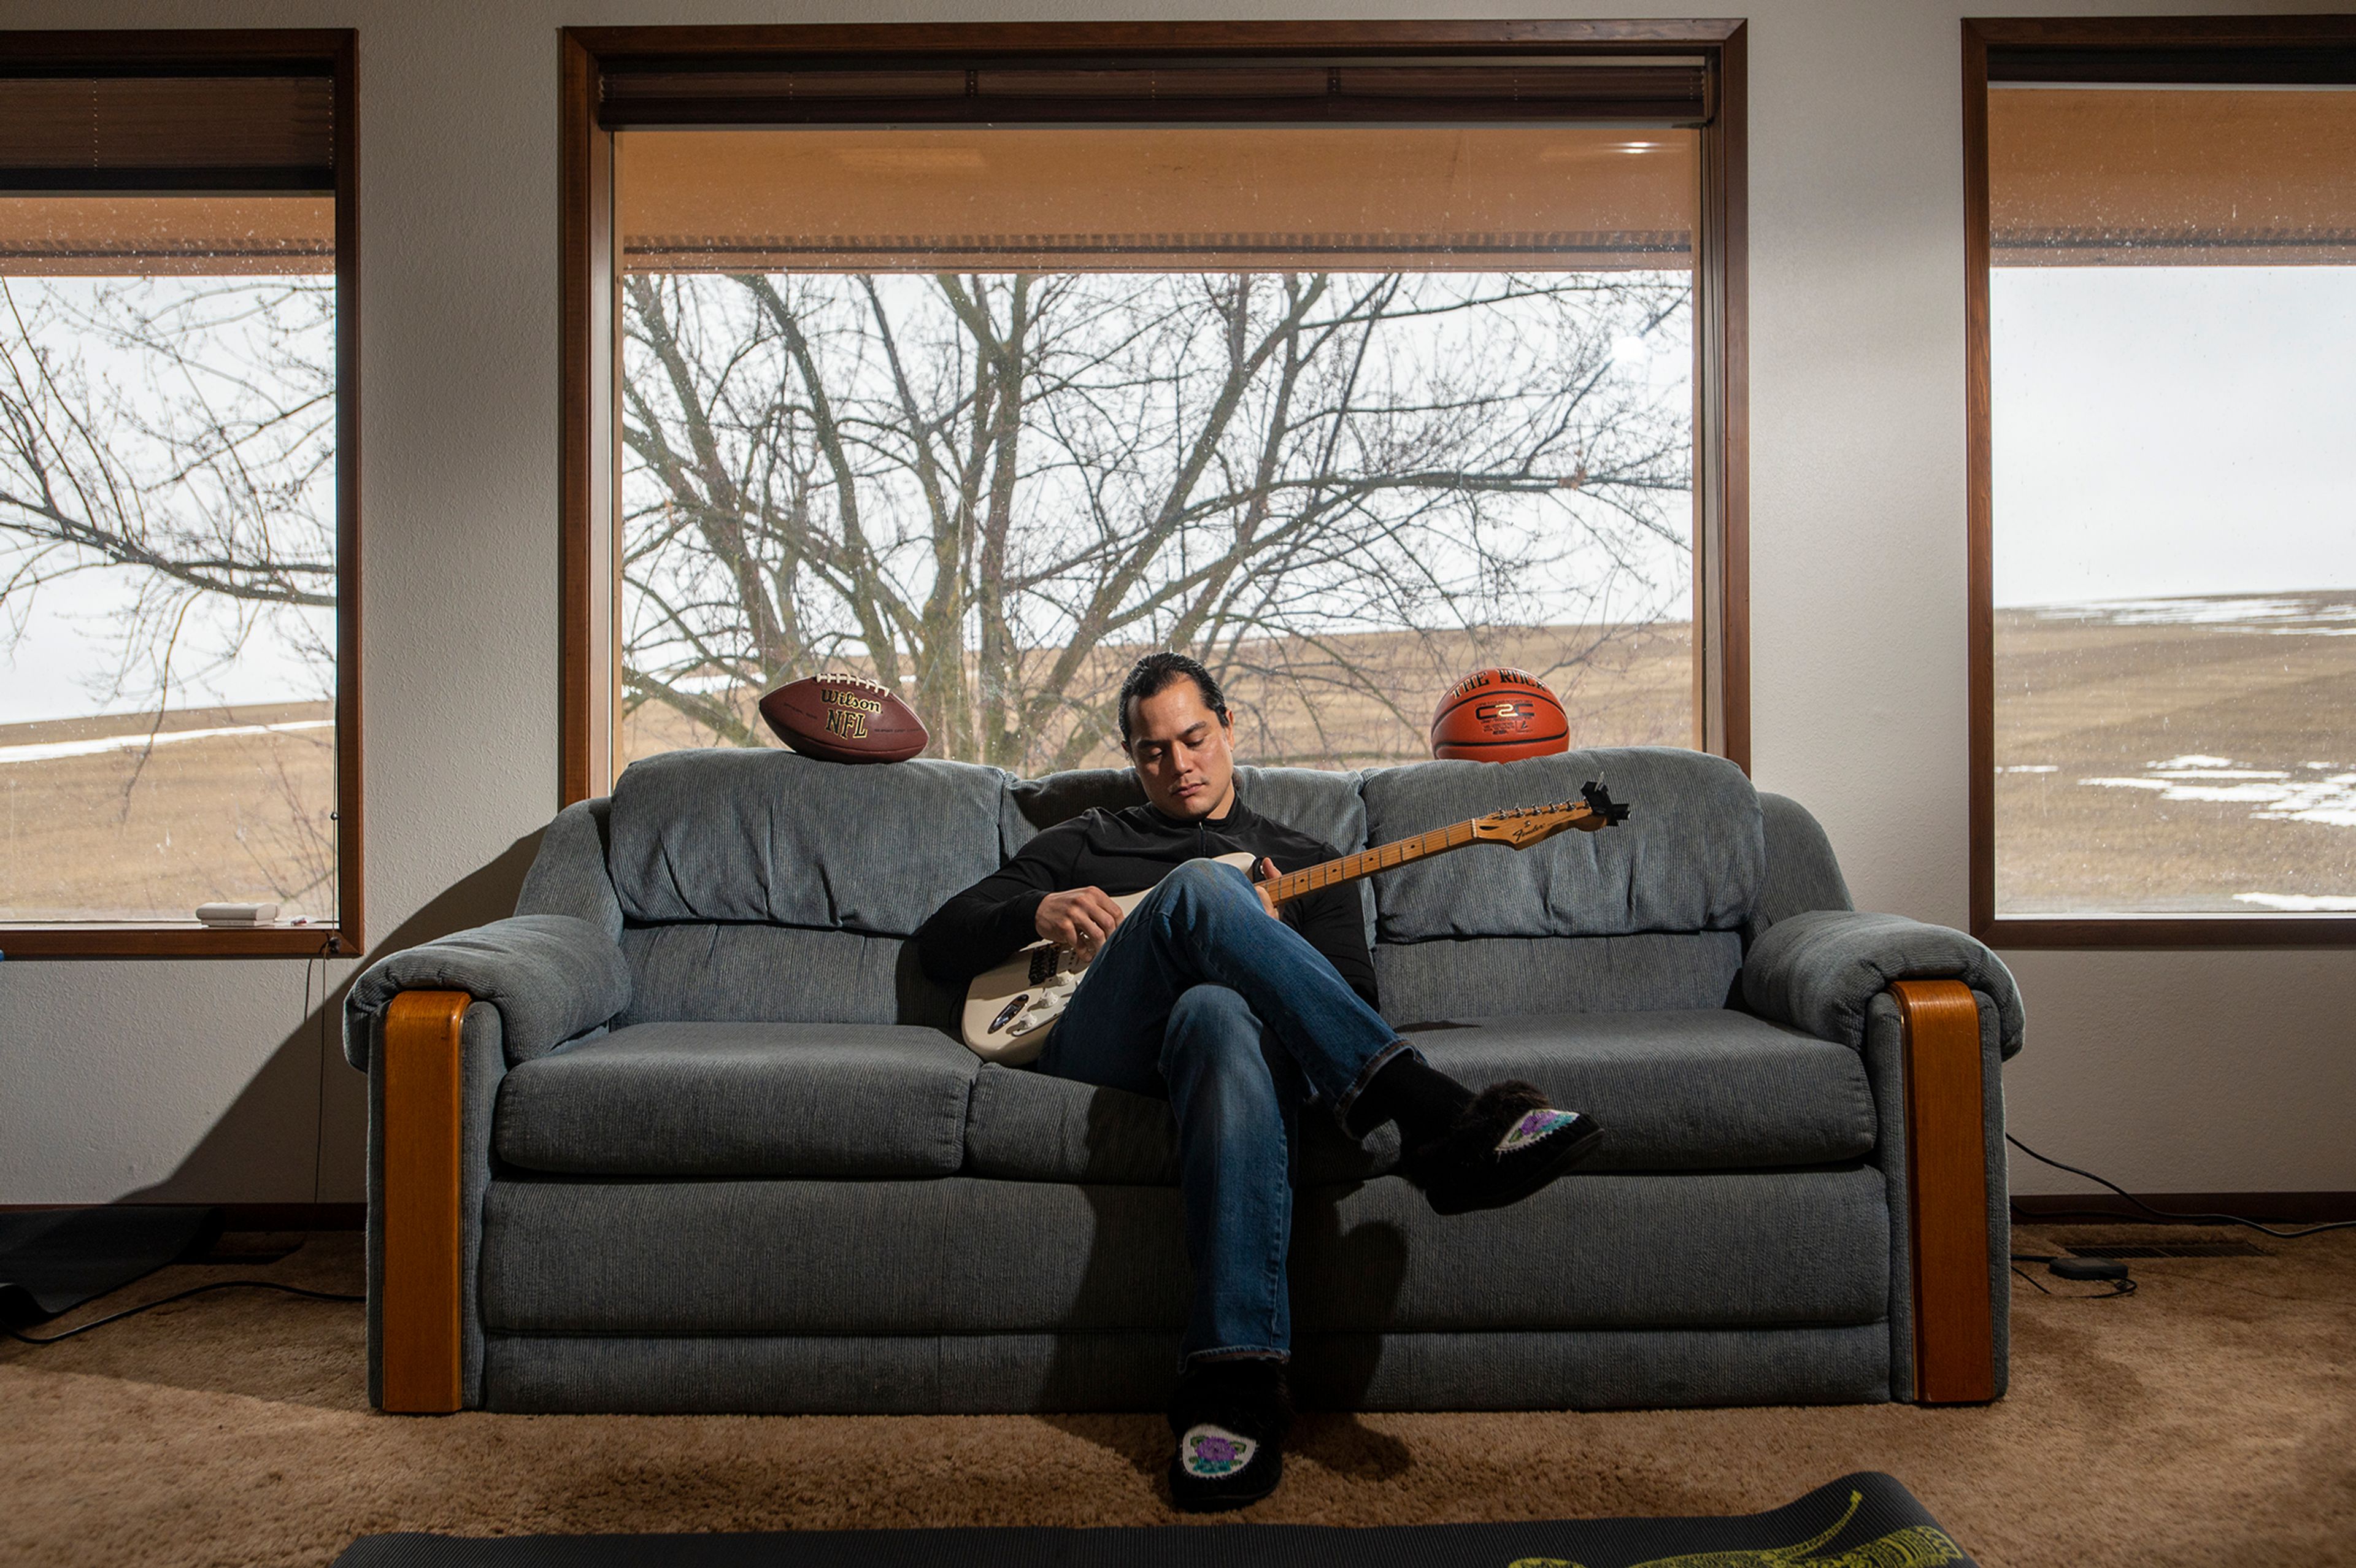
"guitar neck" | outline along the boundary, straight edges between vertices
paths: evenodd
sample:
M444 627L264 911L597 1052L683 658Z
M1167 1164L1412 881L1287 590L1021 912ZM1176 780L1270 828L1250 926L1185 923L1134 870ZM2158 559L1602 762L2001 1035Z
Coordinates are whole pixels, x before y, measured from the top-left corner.
M1475 843L1476 818L1461 822L1283 875L1260 885L1273 902L1277 904Z

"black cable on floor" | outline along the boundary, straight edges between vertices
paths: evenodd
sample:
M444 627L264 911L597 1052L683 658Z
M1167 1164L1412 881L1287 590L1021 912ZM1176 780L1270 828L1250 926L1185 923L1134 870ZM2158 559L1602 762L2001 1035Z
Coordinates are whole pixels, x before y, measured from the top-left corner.
M366 1296L322 1292L273 1282L255 1280L228 1280L201 1285L116 1313L53 1336L40 1337L28 1336L11 1326L0 1325L0 1330L19 1342L36 1346L54 1344L156 1307L211 1291L231 1288L255 1288L272 1290L306 1298L344 1303L364 1302Z
M2110 1299L2135 1294L2139 1282L2127 1278L2111 1282L2113 1289L2097 1295L2074 1295L2057 1297L2063 1299ZM2055 1260L2049 1256L2014 1254L2013 1273L2028 1283L2040 1294L2051 1296L2058 1296L2029 1273L2017 1265L2020 1261L2050 1263Z
M2246 1217L2224 1214L2173 1212L2154 1208L2103 1177L2039 1154L2008 1132L2006 1140L2031 1158L2053 1168L2094 1181L2147 1214L2163 1220L2242 1225L2277 1239L2297 1239L2319 1232L2356 1227L2356 1221L2329 1221L2293 1230L2278 1230ZM2096 1214L2095 1211L2073 1211L2070 1213Z

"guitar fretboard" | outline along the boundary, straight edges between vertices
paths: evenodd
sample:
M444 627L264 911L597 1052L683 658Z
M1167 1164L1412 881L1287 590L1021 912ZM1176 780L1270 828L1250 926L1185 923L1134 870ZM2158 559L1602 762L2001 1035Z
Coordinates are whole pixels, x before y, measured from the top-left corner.
M1272 901L1280 903L1331 886L1352 881L1375 873L1473 843L1476 819L1470 819L1283 875L1266 885Z

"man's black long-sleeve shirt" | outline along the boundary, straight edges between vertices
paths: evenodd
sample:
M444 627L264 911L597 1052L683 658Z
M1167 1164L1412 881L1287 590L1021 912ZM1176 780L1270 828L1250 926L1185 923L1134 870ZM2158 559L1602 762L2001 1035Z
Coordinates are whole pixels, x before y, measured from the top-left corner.
M1223 819L1183 822L1144 805L1116 812L1096 809L1040 832L1002 868L952 899L927 920L916 935L921 965L937 982L958 987L1038 938L1034 922L1038 906L1046 894L1093 886L1115 896L1144 891L1187 860L1239 852L1269 859L1288 873L1339 857L1340 851L1251 811L1238 795ZM1355 884L1342 884L1285 902L1279 913L1317 949L1370 1007L1376 1004L1376 977L1365 937L1360 896Z

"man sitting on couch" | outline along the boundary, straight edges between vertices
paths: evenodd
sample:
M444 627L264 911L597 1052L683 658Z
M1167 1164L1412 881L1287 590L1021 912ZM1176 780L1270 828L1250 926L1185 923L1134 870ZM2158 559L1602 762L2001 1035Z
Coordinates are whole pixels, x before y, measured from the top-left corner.
M947 902L916 934L924 968L956 987L1042 937L1089 957L1084 979L1037 1059L1040 1072L1169 1099L1177 1121L1185 1234L1195 1283L1171 1423L1180 1443L1169 1474L1173 1504L1187 1510L1240 1507L1275 1489L1290 1413L1283 1370L1290 1350L1285 1259L1290 1237L1293 1134L1298 1107L1317 1101L1356 1139L1392 1120L1401 1131L1402 1171L1442 1214L1505 1206L1542 1189L1588 1151L1600 1133L1590 1117L1549 1107L1534 1085L1510 1081L1474 1093L1432 1068L1380 1018L1355 886L1340 885L1273 911L1253 886L1279 870L1337 858L1340 851L1257 814L1237 795L1231 717L1215 678L1194 659L1165 651L1138 660L1119 694L1122 741L1149 803L1115 813L1098 809L1042 832L1003 868ZM1258 858L1255 880L1210 858L1240 851ZM1111 897L1151 888L1151 894L1125 918Z

